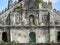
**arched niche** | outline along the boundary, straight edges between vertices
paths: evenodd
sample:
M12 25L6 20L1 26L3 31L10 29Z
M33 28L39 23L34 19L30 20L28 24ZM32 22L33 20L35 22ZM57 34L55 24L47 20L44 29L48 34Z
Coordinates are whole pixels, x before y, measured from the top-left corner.
M30 23L35 24L35 19L34 15L30 15L29 18L29 24L32 24Z

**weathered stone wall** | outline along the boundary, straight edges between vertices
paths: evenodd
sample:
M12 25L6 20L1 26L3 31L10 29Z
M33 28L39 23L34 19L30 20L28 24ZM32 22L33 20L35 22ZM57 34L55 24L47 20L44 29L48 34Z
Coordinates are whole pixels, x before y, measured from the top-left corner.
M27 30L24 29L25 30L21 29L11 29L11 41L18 41L20 43L28 43L29 41L29 32L31 31Z
M10 33L11 31L11 41L18 41L20 43L29 43L29 39L30 37L29 36L30 32L35 32L36 34L36 43L45 43L45 37L44 30L40 29L36 29L32 30L28 29L29 30L25 29L11 29Z
M36 36L36 43L46 43L47 41L47 37L45 37L49 34L46 32L48 30L40 28L32 29L33 30L29 29L21 28L23 29L17 28L19 29L14 28L16 29L11 29L10 33L11 35L11 41L18 41L20 43L29 43L30 36L29 38L30 31L31 32L35 32ZM50 31L50 42L57 42L57 31L55 31L59 29L57 29L51 28Z
M56 33L56 29L52 28L50 30L50 42L56 42L56 36L57 38Z
M2 32L3 32L1 28L0 30L0 41L2 41Z

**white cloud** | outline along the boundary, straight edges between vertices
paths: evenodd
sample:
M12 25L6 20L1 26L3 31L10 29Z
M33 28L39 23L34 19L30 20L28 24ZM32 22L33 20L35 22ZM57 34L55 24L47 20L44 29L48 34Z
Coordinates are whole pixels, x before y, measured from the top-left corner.
M50 2L55 3L59 2L60 0L50 0ZM43 0L44 2L48 2L48 0Z

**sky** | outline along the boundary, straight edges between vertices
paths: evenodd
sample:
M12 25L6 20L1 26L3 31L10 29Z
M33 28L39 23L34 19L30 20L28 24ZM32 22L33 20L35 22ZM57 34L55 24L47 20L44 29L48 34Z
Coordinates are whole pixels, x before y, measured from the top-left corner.
M8 7L8 0L0 0L0 11L1 11ZM52 3L53 8L54 8L60 11L60 0L50 0ZM43 0L46 2L48 2L48 0ZM15 0L12 1L14 2Z
M52 2L53 10L54 8L60 11L60 0L49 0L51 2ZM48 0L44 0L43 1L47 2L49 1Z
M8 0L0 0L0 11L1 11L8 7ZM15 0L12 1L14 2Z

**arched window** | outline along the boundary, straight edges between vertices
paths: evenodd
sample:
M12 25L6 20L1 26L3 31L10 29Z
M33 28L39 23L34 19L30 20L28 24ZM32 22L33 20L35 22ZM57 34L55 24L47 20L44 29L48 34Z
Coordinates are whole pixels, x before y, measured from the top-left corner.
M33 32L32 31L29 35L30 39L30 42L36 42L36 34Z
M35 20L34 15L30 15L29 18L29 23L32 24L30 23L35 24Z
M7 42L7 34L8 33L4 32L2 34L2 40L5 42Z

